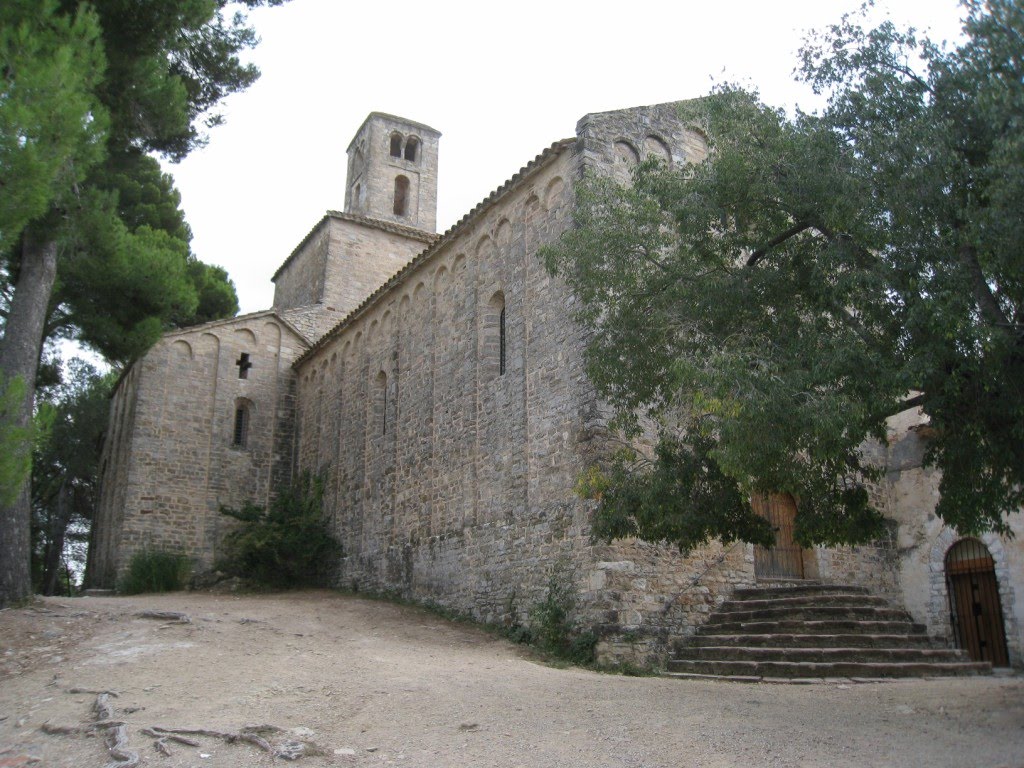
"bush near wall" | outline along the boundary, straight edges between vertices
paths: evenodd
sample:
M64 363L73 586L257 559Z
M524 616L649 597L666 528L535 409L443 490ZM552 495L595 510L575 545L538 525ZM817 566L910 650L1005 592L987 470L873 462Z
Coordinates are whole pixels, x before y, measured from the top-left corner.
M178 591L185 588L191 571L190 561L185 555L170 551L144 549L134 554L130 560L128 569L118 583L118 592L129 595L150 592Z
M306 473L292 486L280 492L267 508L246 502L241 509L222 507L221 513L240 521L242 525L225 537L222 561L218 565L220 570L262 586L276 588L329 585L341 553L341 547L332 535L323 513L321 480Z

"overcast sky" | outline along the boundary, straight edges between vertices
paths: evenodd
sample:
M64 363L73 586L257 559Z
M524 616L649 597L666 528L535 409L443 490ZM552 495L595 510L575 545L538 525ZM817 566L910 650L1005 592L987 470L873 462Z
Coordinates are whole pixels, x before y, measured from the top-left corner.
M293 0L283 7L255 10L250 17L263 41L250 56L264 74L254 86L226 101L227 124L212 131L208 146L168 169L175 177L199 259L226 267L238 290L242 313L270 307L273 298L270 276L327 209L343 209L347 144L369 111L388 112L430 125L441 132L437 228L442 232L553 141L574 135L576 121L587 113L695 97L706 93L715 82L738 81L756 85L766 103L813 109L812 94L792 80L798 47L808 30L824 27L855 7L857 0L727 0L716 2L635 0L618 3L523 0L511 3L388 0L379 4L336 0ZM955 0L880 0L878 12L930 32L934 40L951 40L958 34L961 11Z

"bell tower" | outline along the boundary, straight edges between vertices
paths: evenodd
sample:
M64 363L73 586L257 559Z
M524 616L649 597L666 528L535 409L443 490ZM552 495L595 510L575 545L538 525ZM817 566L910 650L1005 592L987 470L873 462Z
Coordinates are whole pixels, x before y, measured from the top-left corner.
M423 124L388 114L373 112L364 121L347 149L348 164L345 212L396 223L433 233L436 228L437 177L439 132Z

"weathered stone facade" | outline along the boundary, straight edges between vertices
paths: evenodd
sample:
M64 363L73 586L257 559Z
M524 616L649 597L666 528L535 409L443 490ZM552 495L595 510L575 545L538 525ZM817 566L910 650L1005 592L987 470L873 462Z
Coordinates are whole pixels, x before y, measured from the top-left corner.
M212 567L227 518L218 513L220 505L239 506L246 500L265 502L278 484L287 483L291 473L294 399L294 376L290 365L309 343L273 313L263 312L167 334L127 372L113 395L111 425L101 462L102 492L90 551L89 582L109 585L135 552L145 548L187 552L200 570ZM236 423L241 408L245 424Z
M435 602L491 622L523 623L554 577L571 585L578 596L578 622L597 630L602 657L646 661L663 658L671 638L691 633L736 587L757 582L753 547L715 545L684 555L669 547L636 542L596 544L590 540L590 506L571 491L580 471L607 456L606 416L582 365L586 336L571 320L573 297L540 264L537 251L572 226L573 185L590 171L627 179L632 165L651 155L678 166L704 157L707 144L666 104L582 117L575 137L553 144L439 238L434 234L438 133L424 125L377 113L368 117L350 146L345 213L328 212L276 272L273 310L170 334L126 373L117 392L104 462L103 496L90 568L91 582L110 586L133 552L143 546L183 550L203 569L214 563L223 531L218 505L264 500L298 472L308 470L325 478L325 507L343 548L338 585ZM935 487L920 467L901 464L900 439L874 451L893 470L874 495L894 523L891 539L875 546L805 551L806 574L828 581L864 584L908 608L937 634L949 634L942 616L944 538L923 500ZM1023 604L1024 557L1019 546L986 541L998 559L1011 651L1020 660ZM247 445L233 445L232 419L241 400L252 408ZM250 354L249 379L239 379L241 354Z

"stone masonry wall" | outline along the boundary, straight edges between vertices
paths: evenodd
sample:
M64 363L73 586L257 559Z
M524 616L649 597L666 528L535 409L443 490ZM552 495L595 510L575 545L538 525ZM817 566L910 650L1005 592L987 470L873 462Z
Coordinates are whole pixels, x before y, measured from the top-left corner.
M130 471L139 381L142 365L134 365L124 373L111 399L109 423L101 455L99 472L101 492L94 523L91 528L85 586L91 588L113 585L117 577L118 551L126 509L126 496L135 479Z
M329 212L285 262L274 277L275 287L274 308L291 321L311 340L318 339L343 319L375 290L408 263L434 239L432 234L347 214Z
M329 253L330 233L328 224L329 218L321 220L287 259L274 276L275 288L273 306L275 310L282 311L319 304L323 296L326 276L326 265Z
M96 526L103 541L90 556L90 574L95 574L94 586L112 587L134 553L144 548L181 552L189 556L198 572L212 568L229 519L219 513L219 505L240 506L246 499L266 504L275 488L289 480L293 454L292 416L294 393L292 363L306 345L270 313L261 313L165 335L132 369L116 392L109 430L114 439L110 441L101 482L101 499ZM236 407L244 401L250 408L245 446L233 446ZM245 378L240 378L237 362L244 351L252 364Z
M916 621L926 625L930 634L945 638L953 646L949 598L946 581L945 557L949 549L963 537L945 525L934 511L939 498L940 471L924 466L923 458L927 443L927 419L918 411L909 411L890 421L889 443L884 448L887 466L885 511L898 525L896 548L900 597ZM1024 510L1008 518L1013 538L1003 538L991 533L978 537L993 557L1011 666L1024 667L1024 569Z
M327 477L326 503L345 551L339 583L363 589L386 590L448 605L492 621L509 621L544 590L548 565L577 559L585 546L585 511L570 489L582 463L574 449L592 393L582 369L580 340L566 319L566 297L536 258L537 248L560 232L568 222L571 165L566 154L553 162L407 274L404 280L299 365L299 465ZM506 370L501 375L498 324L502 304L506 313Z
M627 140L649 152L671 144L670 158L683 158L702 142L679 127L672 105L583 118L585 137L513 187L401 276L401 280L299 363L299 466L320 472L327 480L326 504L344 550L338 583L353 588L392 592L462 610L488 622L527 622L530 607L544 597L550 577L571 581L580 597L578 621L600 632L604 658L646 661L665 657L668 636L689 632L739 584L753 583L753 557L749 548L712 546L685 557L672 548L631 542L595 546L590 539L590 506L571 492L580 470L607 455L604 416L583 368L584 333L570 320L572 298L560 282L550 279L536 255L540 246L553 240L570 222L573 185L587 168L615 172L615 140ZM500 374L498 324L502 305L506 314L507 370Z
M322 303L338 316L329 327L322 327L320 336L355 309L372 293L427 247L434 238L426 233L416 233L399 228L393 228L370 221L331 216L329 220L329 250L331 255L327 263L325 285Z
M389 221L430 232L436 230L439 132L428 126L396 116L375 112L369 115L360 127L348 148L349 161L347 170L345 211L381 220ZM408 183L404 213L395 212L395 181L401 175ZM399 157L391 155L392 136L398 140ZM411 157L406 157L410 140L417 146Z

